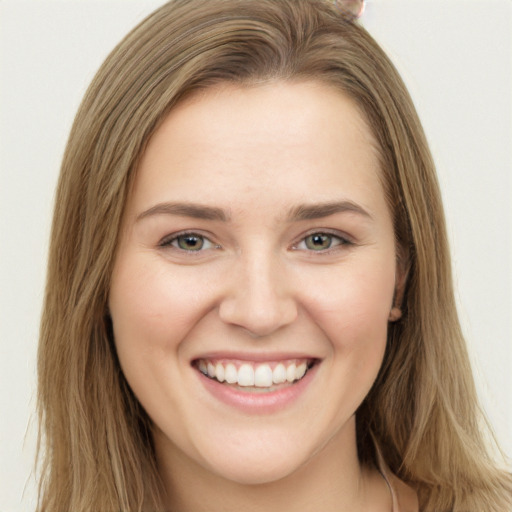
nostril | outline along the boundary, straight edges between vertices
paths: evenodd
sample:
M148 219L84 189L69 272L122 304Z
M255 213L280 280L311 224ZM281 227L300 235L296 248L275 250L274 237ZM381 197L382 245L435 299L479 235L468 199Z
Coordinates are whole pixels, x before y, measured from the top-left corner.
M233 301L230 303L223 303L219 309L219 314L222 321L229 324L238 326L244 329L253 336L259 337L268 335L293 322L297 316L296 306L290 300L290 304L266 304L265 307L258 307L252 306L249 302L246 304Z
M298 316L297 306L294 300L291 296L285 297L279 297L271 294L261 295L253 294L247 290L236 295L224 299L219 307L219 315L222 321L228 324L238 326L244 329L253 336L258 337L265 336L287 325L293 323Z

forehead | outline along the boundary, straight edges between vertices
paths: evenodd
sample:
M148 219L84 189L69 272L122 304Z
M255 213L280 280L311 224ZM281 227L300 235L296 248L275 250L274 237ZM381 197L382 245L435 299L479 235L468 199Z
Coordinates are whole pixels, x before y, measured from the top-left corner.
M212 140L215 135L220 136L214 143L225 143L237 133L242 137L249 134L246 143L259 142L254 137L259 134L266 136L278 136L275 142L287 145L294 142L291 137L295 137L295 145L305 142L303 137L308 135L306 128L322 127L322 136L328 142L335 131L340 135L336 142L342 143L341 135L347 139L348 131L354 135L353 142L363 145L378 152L379 148L363 112L359 108L355 101L334 85L318 81L294 81L279 80L257 84L240 84L223 83L195 92L173 108L164 121L163 126L180 124L182 128L195 127L199 133L202 127L197 121L208 120L209 126L204 136ZM221 121L229 116L231 132L221 130ZM151 141L157 139L158 135L154 134ZM289 137L286 141L278 135ZM228 136L224 141L220 140L222 136ZM332 126L327 130L326 122Z
M338 200L335 195L351 194L357 196L365 192L382 194L378 148L366 121L353 101L334 87L315 82L283 82L252 86L220 85L197 93L174 108L153 135L140 162L134 188L134 199L140 208L152 201L166 201L168 195L181 195L181 199L196 199L198 195L206 202L224 198L236 206L237 201L256 197L262 202L273 190L278 190L291 200L303 201L313 194L318 201Z

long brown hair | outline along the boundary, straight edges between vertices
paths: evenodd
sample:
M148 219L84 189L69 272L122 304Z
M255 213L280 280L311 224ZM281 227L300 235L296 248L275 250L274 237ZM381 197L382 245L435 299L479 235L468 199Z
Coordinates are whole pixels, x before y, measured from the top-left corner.
M478 404L471 371L456 312L444 216L433 162L411 99L391 62L367 32L343 13L333 1L321 0L177 0L167 3L134 29L114 50L95 76L75 119L64 156L56 199L38 360L40 433L43 441L39 511L128 511L161 510L160 486L152 442L150 420L128 387L117 361L107 307L110 282L123 212L139 160L149 139L169 111L186 96L223 81L247 86L277 80L321 81L336 87L358 104L379 143L383 181L394 220L397 242L408 277L401 321L390 326L387 349L378 379L357 413L357 439L361 462L375 463L374 442L378 444L391 470L417 490L422 512L507 512L512 502L512 478L494 463L486 447L485 426Z

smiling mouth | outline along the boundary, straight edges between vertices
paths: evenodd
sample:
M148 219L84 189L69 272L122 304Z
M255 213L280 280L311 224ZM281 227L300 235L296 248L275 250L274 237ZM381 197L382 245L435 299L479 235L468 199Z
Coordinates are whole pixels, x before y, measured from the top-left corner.
M247 361L213 360L207 359L200 359L194 362L194 366L205 376L220 383L246 391L273 391L285 386L290 386L303 379L309 369L315 365L317 361L313 359L296 359L283 361L255 363Z

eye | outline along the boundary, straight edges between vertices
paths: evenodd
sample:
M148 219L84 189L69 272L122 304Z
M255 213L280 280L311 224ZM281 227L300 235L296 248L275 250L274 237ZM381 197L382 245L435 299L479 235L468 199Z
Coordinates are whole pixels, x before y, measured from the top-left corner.
M330 233L316 232L307 236L298 243L296 247L297 249L318 252L326 251L334 247L342 245L350 244L350 242L344 238Z
M165 247L170 246L176 249L188 252L197 252L218 247L205 236L195 233L181 233L183 234L174 235L163 240L160 244L161 247Z

